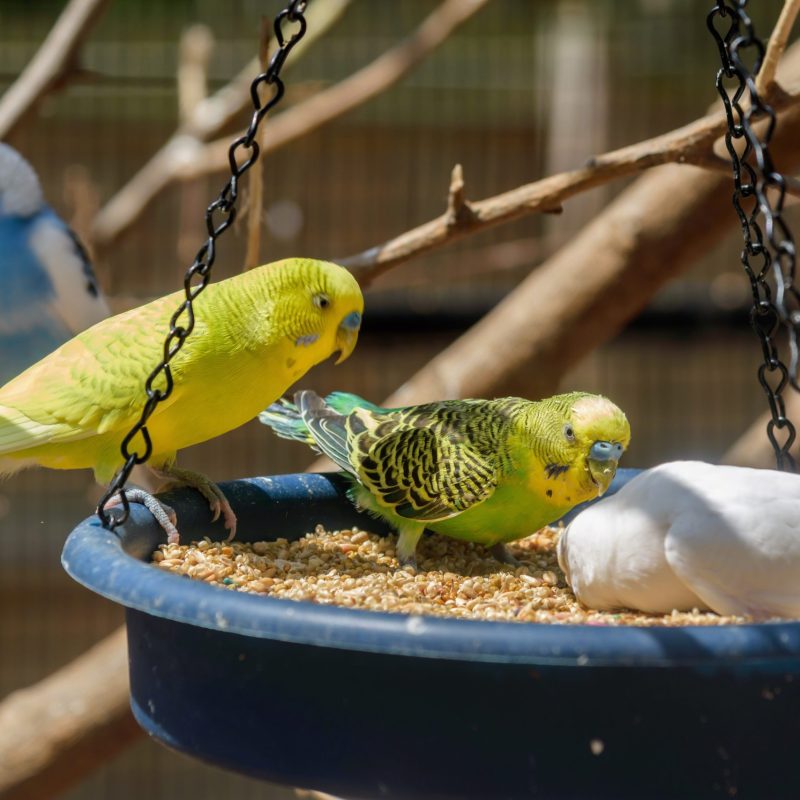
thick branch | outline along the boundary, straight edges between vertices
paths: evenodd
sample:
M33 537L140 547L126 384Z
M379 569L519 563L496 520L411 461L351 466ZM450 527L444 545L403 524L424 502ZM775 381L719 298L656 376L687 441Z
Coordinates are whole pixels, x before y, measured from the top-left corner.
M203 150L203 142L219 132L236 118L250 103L250 84L260 70L259 58L255 56L230 83L197 105L190 117L150 159L131 180L108 201L96 217L92 231L92 242L97 249L108 247L133 224L158 194L173 181L185 164L192 162ZM284 69L290 69L310 46L328 31L344 12L351 0L318 0L310 4L307 12L308 32L296 46Z
M26 114L35 106L38 101L71 73L77 71L78 53L86 36L107 5L107 0L71 0L30 62L0 100L0 140L7 139Z
M59 794L122 750L142 732L133 719L128 703L128 666L124 627L68 665L32 687L14 692L0 703L0 800L35 800Z

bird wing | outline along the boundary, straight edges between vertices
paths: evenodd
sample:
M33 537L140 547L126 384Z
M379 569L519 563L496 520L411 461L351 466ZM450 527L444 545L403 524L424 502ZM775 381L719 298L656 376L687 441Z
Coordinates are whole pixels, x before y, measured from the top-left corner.
M388 414L359 410L348 417L348 442L349 458L361 483L381 502L402 517L429 522L450 518L488 499L497 487L498 471L493 454L499 449L492 436L471 436L477 429L491 429L492 425L475 425L477 416L486 415L487 409L476 401L453 401L414 407Z
M110 312L105 300L101 294L86 251L77 236L56 214L49 209L41 214L29 237L29 247L46 273L55 290L55 295L51 313L58 318L73 335L109 316Z
M138 418L146 398L144 388L145 381L161 357L162 338L156 332L166 329L169 311L177 302L177 296L170 296L102 322L70 340L0 389L0 455L49 443L73 441L132 426ZM175 389L168 399L159 405L155 413L162 413L181 395L181 387L176 379ZM185 359L191 338L176 361Z
M800 501L795 497L755 497L751 487L742 487L743 493L738 500L729 496L724 508L715 507L712 500L708 505L677 516L670 527L665 542L665 556L676 575L711 608L720 614L766 616L800 614Z

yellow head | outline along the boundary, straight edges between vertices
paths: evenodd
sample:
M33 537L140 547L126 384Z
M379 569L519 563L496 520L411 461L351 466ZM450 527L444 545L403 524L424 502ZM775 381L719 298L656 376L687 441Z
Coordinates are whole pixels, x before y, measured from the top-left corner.
M341 363L351 354L356 345L363 312L363 297L357 281L347 270L333 263L310 259L292 258L267 266L274 284L267 290L275 301L271 310L272 322L302 355L313 355L315 363L338 351L340 355L336 363Z
M563 497L564 504L579 502L605 493L615 474L619 460L630 441L630 427L626 416L614 403L602 396L579 392L573 392L552 397L533 404L525 422L529 444L542 471L541 478L551 493L547 495L557 503Z

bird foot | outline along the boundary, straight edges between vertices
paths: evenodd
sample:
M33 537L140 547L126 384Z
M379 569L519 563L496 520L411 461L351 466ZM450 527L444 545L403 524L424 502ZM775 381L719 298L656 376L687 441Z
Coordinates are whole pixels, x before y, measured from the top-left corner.
M418 572L419 568L416 561L415 555L412 554L411 556L402 556L398 555L399 569L404 570L410 569L414 572Z
M212 516L212 522L217 520L222 514L225 529L229 532L227 542L235 539L237 524L237 517L225 495L217 485L204 475L188 470L173 467L166 470L158 470L157 474L170 480L169 486L186 486L196 489L208 501Z
M501 542L490 547L489 550L495 559L504 564L514 567L519 567L521 564L512 554L506 545Z
M140 488L133 487L124 490L128 501L143 505L147 508L167 535L168 544L178 544L180 539L176 525L177 521L177 516L173 508L163 503L150 493ZM104 510L123 504L121 493L116 493L104 504Z

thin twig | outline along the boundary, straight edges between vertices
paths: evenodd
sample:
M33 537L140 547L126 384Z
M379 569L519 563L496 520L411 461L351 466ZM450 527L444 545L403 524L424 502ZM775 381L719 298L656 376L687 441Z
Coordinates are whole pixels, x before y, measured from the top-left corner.
M446 213L448 226L453 227L463 224L467 226L474 213L465 198L465 184L463 174L463 169L461 164L456 164L453 169L451 175L451 181L448 194L447 212Z
M105 10L108 0L71 0L62 13L32 59L14 83L9 87L0 100L0 140L6 140L19 123L46 94L72 74L80 72L78 65L78 53L91 28Z
M192 115L129 181L105 205L96 217L92 230L92 240L98 252L108 247L136 221L156 196L175 179L183 163L189 163L203 152L203 142L220 132L251 103L249 91L252 80L259 70L259 59L255 56L231 82L199 104ZM321 38L341 17L351 0L314 0L306 13L308 32L295 48L286 69L294 66L311 45Z
M261 238L263 209L263 192L264 160L260 159L250 170L248 181L247 214L247 240L244 266L245 270L253 268L260 264ZM266 69L268 61L272 28L270 22L266 17L262 17L259 41L259 56L262 70ZM263 149L265 134L268 124L264 124L257 133L259 147Z
M770 91L775 82L775 77L778 64L787 44L790 33L797 16L800 11L800 0L786 0L770 37L761 69L756 80L756 87L760 95Z
M208 94L208 67L214 48L215 42L210 28L201 24L195 24L183 31L179 45L179 62L177 72L178 114L182 124L189 124L196 114L198 106L206 101ZM196 184L188 183L181 187L179 198L176 252L179 261L184 264L192 259L197 247L199 217L196 210L204 203L204 188Z
M371 63L349 77L275 117L266 133L264 146L270 152L309 133L325 124L345 114L390 88L448 39L454 31L487 4L490 0L445 0L421 24L411 36L381 55ZM228 169L228 139L221 139L206 145L199 157L183 165L177 176L182 180Z
M206 100L208 95L207 86L208 65L214 48L214 37L209 27L202 24L193 24L182 33L179 46L179 63L177 73L177 85L179 118L184 125L193 118L200 103Z

